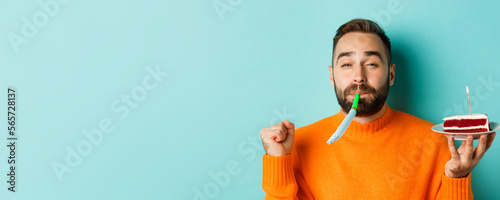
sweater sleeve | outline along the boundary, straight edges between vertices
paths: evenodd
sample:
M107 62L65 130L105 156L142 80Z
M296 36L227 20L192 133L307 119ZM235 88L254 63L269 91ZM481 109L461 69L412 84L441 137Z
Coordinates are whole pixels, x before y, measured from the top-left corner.
M471 186L471 173L469 173L467 177L461 178L450 178L443 174L442 173L442 178L441 187L438 193L438 199L447 200L472 200L473 196Z
M290 154L285 156L272 156L265 154L263 157L263 174L262 187L266 194L265 197L266 200L281 199L287 199L291 200L298 199L296 195L298 188L295 178L293 170L292 156Z
M437 166L440 170L436 175L441 176L441 184L438 190L437 199L448 200L469 200L473 199L472 189L471 184L471 172L466 177L460 178L453 178L447 177L444 173L446 163L451 159L451 155L449 149L446 137L442 136L443 137L436 137L436 138L440 144L439 148L439 154L438 152L439 159L438 163L441 163Z
M300 166L299 168L297 153L292 151L291 154L284 156L277 156L263 155L263 176L262 187L266 194L265 197L266 200L284 199L289 200L298 200L296 199L305 200L314 199L304 178L300 171Z

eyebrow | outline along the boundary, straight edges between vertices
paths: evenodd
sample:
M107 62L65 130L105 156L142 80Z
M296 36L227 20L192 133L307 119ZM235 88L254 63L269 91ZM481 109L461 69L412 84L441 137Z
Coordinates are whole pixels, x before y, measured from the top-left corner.
M381 53L378 51L366 51L364 52L365 56L374 56L372 55L379 57L380 60L383 61ZM338 61L341 57L349 57L355 53L354 51L349 51L351 52L342 52L338 55L337 59L337 63Z

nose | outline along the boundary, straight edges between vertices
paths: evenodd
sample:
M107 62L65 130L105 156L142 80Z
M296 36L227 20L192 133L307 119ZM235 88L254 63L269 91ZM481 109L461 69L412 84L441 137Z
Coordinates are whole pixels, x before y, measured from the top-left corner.
M354 69L353 78L354 82L358 83L362 83L366 82L366 75L365 71L363 67L358 65L359 66L354 67Z

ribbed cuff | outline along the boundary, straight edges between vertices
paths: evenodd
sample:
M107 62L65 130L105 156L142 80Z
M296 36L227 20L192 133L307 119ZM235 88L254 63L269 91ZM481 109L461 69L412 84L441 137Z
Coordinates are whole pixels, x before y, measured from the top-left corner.
M469 173L467 177L461 178L450 178L443 174L442 177L442 192L441 190L442 199L466 200L473 199L472 191L471 186L471 173Z
M262 184L265 186L282 186L290 184L295 183L295 179L293 169L292 157L291 154L284 156L272 156L265 154L263 157L263 180Z

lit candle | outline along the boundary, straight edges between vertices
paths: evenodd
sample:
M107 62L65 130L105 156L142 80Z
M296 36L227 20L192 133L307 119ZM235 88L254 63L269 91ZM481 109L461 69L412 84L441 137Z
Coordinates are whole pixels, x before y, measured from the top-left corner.
M469 115L471 115L470 99L469 95L469 91L468 86L466 86L466 90L468 99L468 101Z

